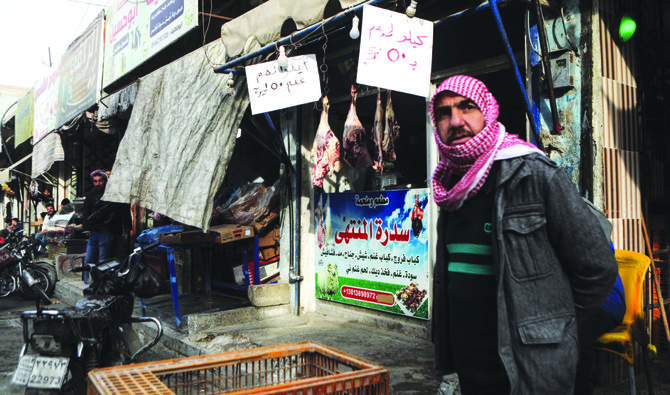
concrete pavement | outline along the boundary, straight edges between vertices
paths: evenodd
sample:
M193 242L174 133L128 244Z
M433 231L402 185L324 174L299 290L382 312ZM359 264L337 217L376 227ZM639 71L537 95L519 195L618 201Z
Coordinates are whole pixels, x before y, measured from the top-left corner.
M385 323L376 324L374 319L356 321L339 310L336 304L329 303L331 311L327 315L316 313L295 316L287 303L260 308L248 307L188 316L188 323L176 328L173 313L169 310L159 317L164 325L165 336L153 350L150 358L157 360L241 350L264 346L283 344L311 340L389 368L391 384L391 394L437 394L440 382L432 376L433 349L424 325L405 324L394 327L392 318ZM651 365L656 394L670 394L670 360L655 360ZM65 277L58 283L56 295L65 304L72 304L80 297L84 284L77 278ZM616 385L595 387L594 395L629 394L628 382L623 382ZM636 380L638 394L649 394L642 371ZM150 333L151 328L143 328Z
M297 316L296 317L286 304L261 308L249 307L189 316L188 328L176 328L174 320L169 317L161 317L164 327L164 335L155 354L170 358L174 358L248 349L264 346L298 342L310 340L376 363L390 370L391 394L436 394L440 383L432 374L433 353L432 344L425 337L413 336L408 333L366 325L344 317L340 318L314 313ZM63 304L72 304L80 297L84 284L77 277L65 277L58 284L56 294ZM417 332L426 337L425 328L417 326Z

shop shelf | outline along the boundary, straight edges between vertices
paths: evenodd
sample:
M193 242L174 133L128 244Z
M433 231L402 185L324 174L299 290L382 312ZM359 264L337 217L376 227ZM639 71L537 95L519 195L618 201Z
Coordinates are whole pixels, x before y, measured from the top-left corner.
M301 342L237 351L98 369L89 372L88 395L105 394L286 394L359 394L380 395L389 393L390 382L388 369L371 362L314 342Z

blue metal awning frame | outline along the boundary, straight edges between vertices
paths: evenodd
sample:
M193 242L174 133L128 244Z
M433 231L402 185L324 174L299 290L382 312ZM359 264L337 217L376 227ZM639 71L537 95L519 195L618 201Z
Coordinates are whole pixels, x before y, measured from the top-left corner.
M520 91L526 103L526 114L531 127L535 143L540 149L544 149L539 133L540 127L540 120L533 111L532 104L528 96L515 58L498 9L498 3L505 5L507 1L489 0L478 6L456 13L434 22L434 26L439 26L446 23L454 22L464 17L469 16L490 8L493 13L510 65L514 72ZM229 73L240 74L235 68L242 66L244 62L276 50L280 46L292 44L296 41L305 37L317 29L324 29L337 23L350 15L359 11L366 5L378 5L386 0L371 0L357 6L350 8L320 22L292 34L251 53L237 58L221 66L214 69L214 73Z

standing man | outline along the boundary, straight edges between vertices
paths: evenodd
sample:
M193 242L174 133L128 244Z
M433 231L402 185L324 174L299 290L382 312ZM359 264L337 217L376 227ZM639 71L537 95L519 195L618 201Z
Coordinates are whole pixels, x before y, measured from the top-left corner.
M414 236L418 238L420 234L423 229L423 224L422 219L423 221L424 210L422 207L420 196L417 192L415 195L415 205L411 213L412 228Z
M103 201L101 199L104 194L108 178L107 172L100 170L95 170L90 174L94 188L87 193L84 203L83 210L83 226L85 231L91 231L86 249L86 263L96 264L105 261L113 256L116 236L120 236L126 230L130 229L131 218L128 204Z
M573 390L579 353L576 313L597 307L606 300L617 276L617 263L597 220L589 210L564 171L535 147L506 132L504 126L497 121L499 106L482 81L466 76L453 76L444 81L438 88L430 103L430 114L435 126L434 136L440 153L440 160L432 178L434 200L440 208L436 262L434 271L433 328L436 372L439 376L456 371L463 394L570 394Z
M35 239L41 242L45 248L47 243L46 236L47 231L50 225L49 223L51 219L56 213L55 208L53 203L50 202L45 205L46 211L46 215L43 219L42 227L41 232L35 235Z

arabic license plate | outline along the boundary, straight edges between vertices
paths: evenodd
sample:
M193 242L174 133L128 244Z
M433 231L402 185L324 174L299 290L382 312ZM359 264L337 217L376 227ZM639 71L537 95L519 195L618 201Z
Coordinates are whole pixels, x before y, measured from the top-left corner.
M50 357L30 355L25 355L21 359L13 377L12 382L32 388L53 388L57 389L61 387L66 374L69 362L69 358L61 357Z

